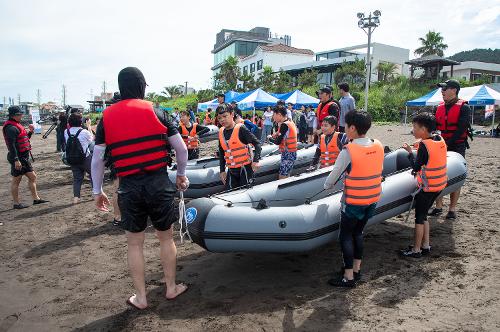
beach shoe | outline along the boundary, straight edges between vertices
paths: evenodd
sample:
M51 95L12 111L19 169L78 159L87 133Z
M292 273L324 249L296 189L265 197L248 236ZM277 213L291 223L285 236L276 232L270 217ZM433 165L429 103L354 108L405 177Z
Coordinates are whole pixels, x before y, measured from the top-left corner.
M330 279L328 282L330 285L335 287L354 288L356 285L356 283L354 279L352 280L347 280L346 278L342 277L343 278L338 278Z
M400 251L400 255L403 257L417 258L421 258L422 256L422 252L415 252L411 249L406 249L408 250L402 250Z
M456 212L452 211L449 211L446 216L445 219L451 220L455 220L456 218Z
M113 221L111 222L113 226L120 226L121 220L113 219Z
M360 281L362 276L360 271L356 272L353 272L354 279L356 282ZM345 269L342 267L340 271L338 272L338 276L339 278L343 278L344 277Z
M28 208L28 206L21 203L17 204L14 204L13 208L16 209L21 209Z
M443 211L443 210L439 208L434 208L429 214L428 212L428 216L432 216L432 217L441 215Z
M33 203L33 205L44 204L42 203L46 203L50 202L48 200L38 199L39 200L34 200Z
M428 247L430 248L425 248L421 247L421 252L422 256L425 256L430 254L431 250L431 246ZM410 245L409 248L409 250L412 250L413 249L413 245Z

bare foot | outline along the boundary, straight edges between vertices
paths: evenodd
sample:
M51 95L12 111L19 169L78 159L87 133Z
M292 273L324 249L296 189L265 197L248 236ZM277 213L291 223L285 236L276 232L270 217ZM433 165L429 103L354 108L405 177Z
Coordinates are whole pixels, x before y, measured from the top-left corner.
M148 306L146 301L143 302L139 301L139 300L136 294L135 294L129 298L126 302L126 303L134 308L139 310L143 310L147 308L147 306Z
M178 284L172 289L169 289L167 288L166 296L167 300L173 300L188 290L188 286L182 283Z

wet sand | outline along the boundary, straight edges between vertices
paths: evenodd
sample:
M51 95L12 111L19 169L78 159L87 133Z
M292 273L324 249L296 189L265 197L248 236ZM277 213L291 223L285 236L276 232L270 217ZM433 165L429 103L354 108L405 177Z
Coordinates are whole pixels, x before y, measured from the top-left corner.
M18 211L13 210L9 189L10 167L5 159L6 149L3 143L0 148L0 222L0 249L0 331L187 331L336 331L383 330L500 331L500 240L499 232L500 216L500 139L475 138L467 152L469 174L460 199L457 220L452 222L439 218L430 218L432 255L423 259L403 260L396 255L396 250L407 246L412 240L413 222L405 224L401 216L366 229L366 253L362 268L364 280L357 288L350 290L332 288L325 283L341 265L341 256L337 243L303 254L232 253L224 254L209 253L193 244L178 245L178 280L190 284L190 290L173 302L164 300L158 242L150 227L146 236L145 253L149 309L140 313L127 307L124 302L133 292L126 261L126 246L124 232L111 225L112 215L95 211L88 180L82 189L82 203L72 206L71 171L61 163L55 151L55 134L45 141L37 134L33 140L35 162L34 167L38 175L38 187L42 198L49 199L50 203ZM369 134L394 149L405 141L412 142L408 127L394 126L374 126ZM31 204L26 179L21 184L22 202ZM204 155L215 149L215 141L204 147ZM108 181L105 192L112 191Z

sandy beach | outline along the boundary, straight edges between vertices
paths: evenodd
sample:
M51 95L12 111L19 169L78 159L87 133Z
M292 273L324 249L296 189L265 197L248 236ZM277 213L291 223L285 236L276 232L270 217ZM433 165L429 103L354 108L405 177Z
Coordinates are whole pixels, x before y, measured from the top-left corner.
M178 280L189 284L189 291L174 301L165 300L159 256L159 245L150 227L146 236L145 253L149 310L138 312L126 306L125 301L133 292L132 281L128 274L125 236L123 231L111 225L112 215L99 212L94 208L89 181L82 187L82 203L72 206L71 171L61 161L55 150L55 134L45 140L38 134L32 140L40 196L52 202L22 210L13 210L9 187L11 179L5 144L0 146L0 221L4 223L0 228L0 331L298 331L409 331L500 331L500 216L500 139L476 137L467 152L468 178L462 190L456 221L445 221L443 217L430 219L432 255L421 259L400 259L395 251L410 244L413 233L413 220L406 224L401 216L366 229L363 281L353 290L331 288L326 282L342 264L338 242L304 254L278 254L244 253L214 254L189 243L178 246ZM393 149L413 140L408 126L373 126L368 135L378 139ZM21 185L22 203L32 204L25 178ZM212 142L201 148L206 156L214 150L216 142ZM106 192L110 194L111 186L107 181Z

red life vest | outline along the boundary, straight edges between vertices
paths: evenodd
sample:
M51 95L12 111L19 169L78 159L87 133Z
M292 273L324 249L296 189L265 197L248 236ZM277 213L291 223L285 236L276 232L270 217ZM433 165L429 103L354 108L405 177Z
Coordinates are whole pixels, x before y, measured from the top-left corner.
M21 153L26 152L31 150L30 140L29 139L28 134L24 127L18 122L14 120L10 119L4 123L3 129L3 133L5 141L10 151L10 147L8 143L5 128L6 130L7 126L11 125L15 127L19 130L19 133L16 139L17 148L19 153Z
M325 104L318 104L317 110L318 126L321 126L321 123L325 117L329 115L329 112L328 112L331 105L335 103L332 101L330 101Z
M455 132L458 128L458 122L460 115L460 110L463 104L468 102L459 99L454 105L453 104L447 113L446 110L444 101L438 107L436 113L437 129L441 131L441 135L447 142L453 136ZM466 129L456 141L456 143L464 143L467 139L467 131Z
M156 115L150 102L138 99L127 99L109 106L104 112L103 117L103 121L105 132L105 142L110 151L112 161L118 176L122 177L138 173L155 171L168 165L169 155L167 150L168 144L167 138L168 130L160 121Z
M188 140L188 137L192 137L196 136L196 131L197 123L192 124L192 127L188 130L186 126L185 125L181 123L180 125L181 129L181 135L186 145L186 147L190 150L198 148L199 144L199 140Z

